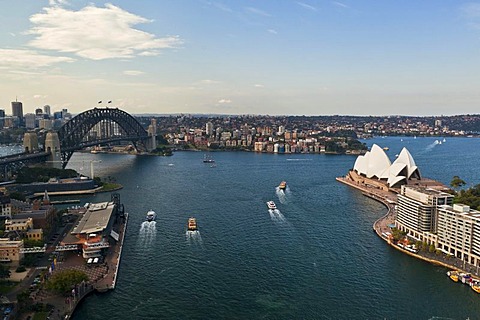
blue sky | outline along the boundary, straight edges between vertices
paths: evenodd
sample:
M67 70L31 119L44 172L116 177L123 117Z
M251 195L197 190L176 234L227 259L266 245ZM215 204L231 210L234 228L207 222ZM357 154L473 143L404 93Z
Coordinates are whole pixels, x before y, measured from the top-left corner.
M56 111L66 107L74 114L96 106L98 101L113 100L112 105L133 113L213 113L217 114L324 115L338 114L361 115L443 115L477 113L480 100L480 2L424 0L341 0L264 1L152 0L127 1L27 0L0 0L0 107L11 113L10 102L17 98L24 103L24 112L33 112L35 108L48 104Z

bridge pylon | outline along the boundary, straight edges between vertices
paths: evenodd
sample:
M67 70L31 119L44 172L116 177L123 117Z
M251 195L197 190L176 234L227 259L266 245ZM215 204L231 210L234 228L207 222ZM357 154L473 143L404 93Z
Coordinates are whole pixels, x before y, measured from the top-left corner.
M61 169L62 167L62 162L61 153L60 142L59 137L57 132L48 132L45 139L45 151L51 153L48 157L47 163L50 163L52 167Z
M23 143L24 149L25 152L30 153L31 153L38 150L39 149L38 142L38 137L36 133L34 132L26 132L24 135Z
M150 138L149 138L147 143L146 144L147 150L150 151L155 150L157 147L156 137L157 133L156 131L157 127L157 120L153 118L151 119L151 123L148 128L148 134Z

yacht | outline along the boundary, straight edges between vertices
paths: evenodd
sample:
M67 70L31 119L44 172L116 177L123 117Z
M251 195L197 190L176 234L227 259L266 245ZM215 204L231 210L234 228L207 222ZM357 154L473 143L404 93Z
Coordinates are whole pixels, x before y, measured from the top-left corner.
M196 231L197 229L196 219L192 217L188 219L187 230L188 231Z
M146 215L146 221L149 221L150 222L155 220L156 218L156 214L153 210L149 210Z
M267 207L272 210L277 209L276 204L272 201L268 201L267 203Z
M278 188L281 190L285 190L287 186L286 181L282 181L279 185Z
M204 156L203 162L206 163L215 163L215 160L210 156L206 154Z

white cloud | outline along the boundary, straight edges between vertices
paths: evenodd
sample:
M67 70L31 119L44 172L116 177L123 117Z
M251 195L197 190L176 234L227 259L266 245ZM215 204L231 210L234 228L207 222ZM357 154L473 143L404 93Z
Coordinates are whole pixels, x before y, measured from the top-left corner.
M13 37L17 36L16 35L15 33L9 32L9 34Z
M217 84L221 83L220 81L208 79L204 79L199 82L202 84L209 84L207 85L213 84Z
M273 29L269 29L266 31L272 34L277 34L279 33L275 30Z
M217 102L220 104L230 104L232 101L233 100L227 99L221 99Z
M28 43L31 47L62 52L68 52L87 59L98 60L114 58L131 58L138 55L146 56L159 54L159 50L176 47L182 43L178 36L169 36L162 38L158 38L153 34L133 28L134 25L153 22L152 21L124 10L116 6L106 3L104 8L89 5L78 11L69 10L56 6L44 8L42 13L35 14L30 17L30 21L34 26L28 32L36 37Z
M12 49L0 49L0 68L14 69L18 68L25 69L35 69L37 68L51 66L51 65L63 62L72 62L76 60L68 57L56 56L43 55L34 50Z
M32 97L35 99L39 99L46 98L49 96L45 95L41 95L37 94Z
M145 74L145 72L136 70L126 70L122 72L124 73L123 74L132 76L136 76L140 75Z
M317 11L317 8L306 3L297 1L296 3L306 9L313 11Z
M264 85L262 84L255 84L254 87L259 88L264 88Z
M264 11L257 8L251 7L246 7L245 9L249 12L254 14L262 16L269 17L272 15Z
M69 4L67 0L49 0L49 5L52 6L58 6L62 5Z
M350 8L349 6L343 3L337 1L333 1L332 3L337 6L344 8Z

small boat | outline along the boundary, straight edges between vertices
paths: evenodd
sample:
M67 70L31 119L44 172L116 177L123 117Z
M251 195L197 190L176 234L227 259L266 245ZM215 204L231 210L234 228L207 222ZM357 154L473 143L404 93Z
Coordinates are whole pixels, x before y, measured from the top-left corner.
M206 154L204 156L203 162L206 163L215 163L215 160L211 157Z
M384 152L385 151L388 151L389 149L389 147L383 147Z
M146 221L150 222L155 220L156 218L156 214L153 210L149 210L147 213L146 217Z
M477 293L480 293L480 280L475 280L471 282L470 285L472 289L473 290Z
M452 281L457 282L459 281L459 273L457 271L453 270L452 271L448 271L447 274Z
M272 201L268 201L267 203L267 207L271 210L275 210L277 208L275 203Z
M188 231L196 231L197 229L196 219L192 217L188 219L187 230Z
M282 181L279 185L278 188L281 190L285 190L287 186L286 181Z

